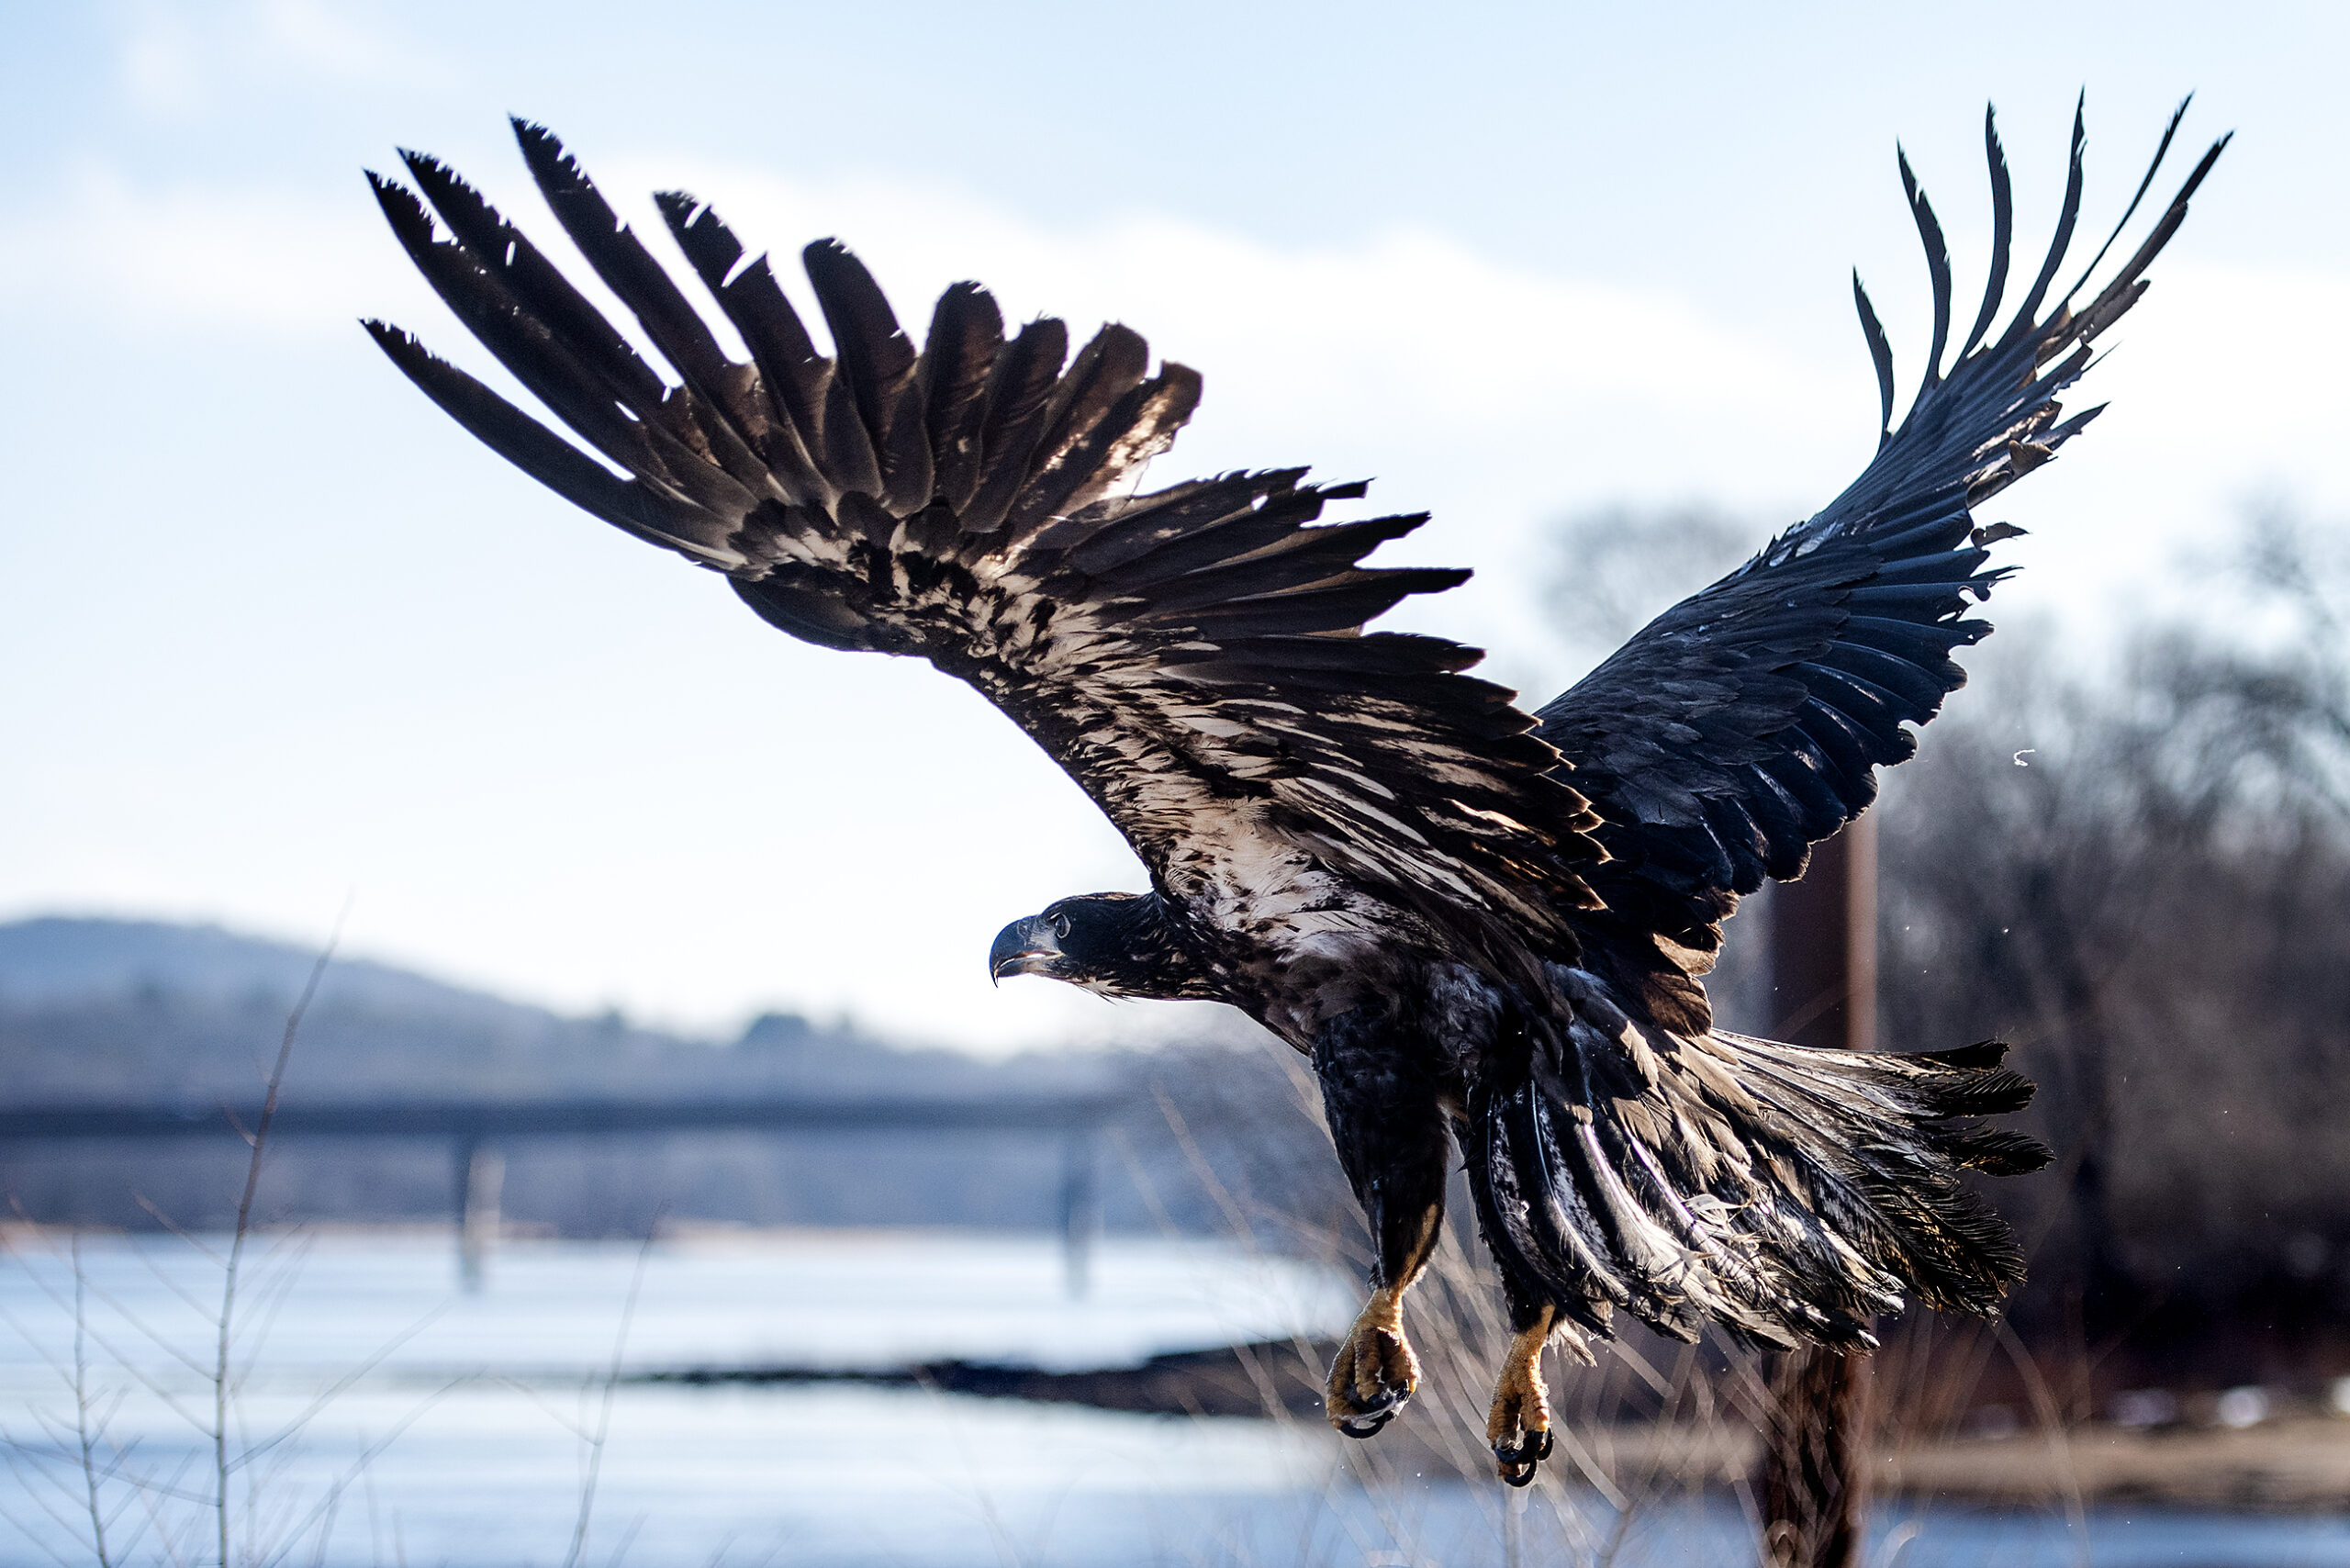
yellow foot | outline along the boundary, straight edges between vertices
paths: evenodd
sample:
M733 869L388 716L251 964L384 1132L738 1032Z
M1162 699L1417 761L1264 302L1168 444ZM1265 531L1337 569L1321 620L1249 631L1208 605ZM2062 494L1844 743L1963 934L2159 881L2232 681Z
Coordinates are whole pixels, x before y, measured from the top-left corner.
M1513 1338L1499 1377L1487 1424L1488 1441L1495 1456L1500 1478L1513 1486L1525 1486L1532 1481L1540 1462L1550 1457L1553 1442L1546 1389L1539 1361L1554 1322L1551 1310L1545 1307L1539 1321Z
M1327 1418L1344 1436L1368 1439L1382 1429L1417 1389L1419 1366L1402 1331L1400 1317L1401 1292L1383 1286L1372 1295L1338 1350L1330 1373L1326 1394Z

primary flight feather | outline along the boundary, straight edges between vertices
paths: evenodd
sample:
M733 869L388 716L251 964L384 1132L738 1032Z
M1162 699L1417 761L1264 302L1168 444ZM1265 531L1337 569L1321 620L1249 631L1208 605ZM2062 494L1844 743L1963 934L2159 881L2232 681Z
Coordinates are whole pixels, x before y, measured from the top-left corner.
M1351 1436L1378 1431L1417 1386L1399 1310L1438 1232L1448 1162L1460 1150L1516 1328L1488 1430L1504 1477L1523 1484L1550 1447L1539 1352L1606 1333L1616 1307L1686 1338L1711 1323L1755 1344L1867 1344L1869 1318L1904 1301L1987 1313L2021 1271L2020 1254L1961 1174L2032 1169L2045 1151L1974 1119L2022 1105L2031 1091L1990 1046L1908 1056L1805 1049L1714 1029L1702 982L1738 897L1803 870L1809 846L1853 818L1963 675L1949 655L1989 631L1962 611L1998 580L1971 509L2051 455L2097 411L2063 419L2054 398L2089 365L2091 342L2130 307L2221 146L2215 143L2132 255L2075 309L2114 241L2052 302L2081 204L2083 141L2078 116L2054 244L2002 330L2013 203L1995 127L1985 121L1996 218L1990 283L1967 338L1946 368L1952 274L1937 220L1903 159L1900 173L1930 263L1936 324L1924 380L1896 430L1891 349L1854 279L1887 427L1874 462L1830 506L1653 623L1572 689L1529 716L1505 689L1466 675L1477 649L1365 625L1409 596L1453 587L1466 572L1363 565L1425 516L1318 521L1364 487L1307 485L1302 468L1229 474L1136 495L1127 487L1192 413L1202 379L1113 323L1076 350L1052 318L1008 331L990 294L968 282L946 291L918 350L858 260L830 240L802 254L831 353L713 210L679 192L655 198L671 238L751 357L731 359L695 305L544 128L516 121L524 157L558 221L664 362L652 364L476 191L431 157L403 154L416 190L370 175L393 231L443 301L586 452L389 325L366 323L384 351L438 404L499 454L598 518L716 571L771 625L827 647L920 656L977 687L1099 802L1149 869L1150 890L1072 897L1004 928L989 956L991 975L1044 974L1108 995L1221 1000L1312 1057L1337 1152L1378 1247L1372 1296L1331 1369L1330 1418ZM2127 227L2170 146L2177 117L2115 235Z

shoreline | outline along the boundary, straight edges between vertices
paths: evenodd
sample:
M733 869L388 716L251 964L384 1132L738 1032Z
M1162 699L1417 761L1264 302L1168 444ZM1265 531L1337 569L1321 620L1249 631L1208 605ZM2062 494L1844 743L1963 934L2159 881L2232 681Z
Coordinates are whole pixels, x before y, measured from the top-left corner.
M1988 1506L2053 1507L2137 1503L2248 1513L2350 1513L2350 1418L2288 1414L2241 1428L2183 1425L2130 1428L2104 1423L1887 1446L1878 1456L1872 1484L1882 1495ZM704 1386L841 1383L923 1387L979 1398L1077 1405L1126 1413L1321 1422L1322 1383L1306 1370L1327 1363L1331 1343L1285 1340L1160 1354L1133 1367L1067 1372L958 1360L875 1369L758 1366L683 1368L632 1372L625 1383ZM1756 1469L1761 1447L1750 1427L1728 1422L1703 1428L1618 1422L1561 1431L1561 1474L1676 1474L1707 1488L1734 1486ZM1412 1429L1400 1422L1389 1440Z

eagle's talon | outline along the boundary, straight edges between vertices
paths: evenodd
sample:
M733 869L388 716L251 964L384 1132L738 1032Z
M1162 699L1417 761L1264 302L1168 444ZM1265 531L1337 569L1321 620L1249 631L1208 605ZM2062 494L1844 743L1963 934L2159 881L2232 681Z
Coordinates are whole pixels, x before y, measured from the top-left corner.
M1514 1338L1506 1354L1489 1415L1487 1435L1501 1479L1516 1488L1529 1484L1539 1464L1550 1457L1554 1444L1547 1390L1540 1374L1539 1357L1555 1323L1555 1313L1547 1308Z
M1331 1424L1348 1438L1368 1439L1382 1429L1416 1391L1420 1369L1400 1327L1398 1294L1384 1289L1374 1294L1333 1360L1326 1390L1326 1413Z

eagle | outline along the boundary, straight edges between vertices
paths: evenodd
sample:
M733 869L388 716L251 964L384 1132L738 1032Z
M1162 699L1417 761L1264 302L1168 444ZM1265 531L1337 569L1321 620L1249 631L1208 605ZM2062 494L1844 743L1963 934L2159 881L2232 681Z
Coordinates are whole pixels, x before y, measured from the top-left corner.
M2060 410L2227 143L2215 142L2128 257L2086 294L2146 197L2187 110L2182 103L2121 221L2071 288L2056 294L2082 205L2084 130L2077 106L2054 239L2005 323L2014 202L1995 118L1984 119L1994 229L1983 302L1953 356L1950 253L1905 153L1897 162L1930 274L1933 329L1924 375L1897 428L1891 347L1856 272L1853 295L1882 396L1876 454L1841 495L1649 625L1571 689L1533 712L1470 671L1479 649L1369 624L1406 599L1455 587L1467 571L1364 564L1427 514L1319 520L1366 490L1278 467L1139 487L1200 401L1203 378L1113 322L1075 350L1060 319L1010 327L978 283L949 286L917 346L856 256L827 239L801 254L828 353L776 277L701 199L673 190L654 197L677 253L749 356L732 358L705 315L547 128L515 119L521 153L554 218L655 353L644 354L524 234L441 160L403 151L412 186L368 174L396 238L447 307L570 439L380 319L364 328L424 394L494 451L590 515L714 573L773 627L828 648L918 657L975 687L1089 792L1148 869L1148 890L1074 895L1005 926L988 954L990 976L1043 975L1108 997L1214 1000L1237 1008L1311 1059L1335 1148L1373 1242L1369 1300L1334 1357L1326 1407L1339 1432L1369 1438L1402 1410L1421 1379L1401 1309L1440 1236L1450 1161L1460 1158L1513 1327L1488 1424L1500 1476L1524 1485L1551 1449L1542 1350L1589 1360L1618 1309L1684 1340L1712 1327L1750 1346L1869 1348L1873 1318L1918 1303L1988 1315L2024 1269L2020 1250L1967 1177L2036 1170L2047 1150L1986 1120L2030 1099L1998 1043L1897 1054L1801 1047L1717 1028L1703 984L1740 898L1805 870L1809 846L1855 818L1964 675L1951 655L1990 631L1965 612L2001 579L1975 509L2053 454L2099 412Z

